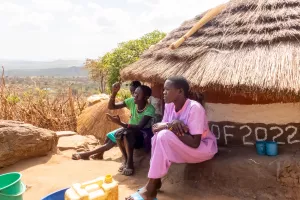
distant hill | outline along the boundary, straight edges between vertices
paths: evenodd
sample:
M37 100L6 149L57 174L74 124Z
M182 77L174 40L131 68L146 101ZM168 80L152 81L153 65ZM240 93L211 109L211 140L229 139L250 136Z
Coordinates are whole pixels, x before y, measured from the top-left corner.
M80 60L65 60L45 61L32 61L14 60L10 60L0 59L0 67L3 66L6 70L21 69L41 69L60 68L66 68L75 66L78 67L82 67L84 63L84 61Z
M59 68L39 69L21 69L5 70L5 75L8 76L17 76L21 77L28 76L59 76L63 77L82 76L88 76L88 71L86 70L82 67L69 67L67 68Z

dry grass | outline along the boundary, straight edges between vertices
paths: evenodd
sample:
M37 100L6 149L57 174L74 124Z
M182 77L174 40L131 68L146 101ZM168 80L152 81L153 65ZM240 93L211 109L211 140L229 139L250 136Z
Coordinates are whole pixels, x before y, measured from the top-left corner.
M102 142L104 142L107 133L118 128L119 128L119 126L112 122L107 120L106 115L106 113L110 113L112 115L119 115L122 121L127 122L129 121L130 115L130 111L126 108L125 108L118 110L108 110L108 99L102 99L102 100L94 105L87 107L83 112L78 118L77 125L78 123L78 133L82 135L93 135L97 138Z
M181 37L200 19L202 15L198 16L191 20L184 22L182 26L172 31L159 43L144 53L141 59L123 70L121 74L123 79L127 79L161 83L171 75L181 75L188 78L194 92L211 92L223 94L228 94L225 98L233 98L237 94L247 97L255 102L259 102L259 97L263 94L266 102L292 102L299 101L300 87L300 50L299 46L300 36L300 0L231 0L225 10L193 35L177 49L173 51L167 47Z
M9 120L15 120L24 122L32 124L36 126L56 131L61 130L69 130L76 131L76 125L77 118L81 113L86 106L85 99L80 96L73 96L70 89L63 94L57 94L55 97L51 96L45 91L37 89L34 91L26 92L21 95L16 93L12 88L7 88L5 84L4 73L4 69L3 69L1 81L0 92L0 119Z

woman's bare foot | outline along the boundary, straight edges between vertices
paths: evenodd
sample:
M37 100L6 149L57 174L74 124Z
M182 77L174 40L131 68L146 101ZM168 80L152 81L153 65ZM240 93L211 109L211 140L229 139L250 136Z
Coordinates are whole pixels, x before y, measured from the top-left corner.
M134 173L134 169L132 169L124 168L122 174L123 175L128 176L132 176Z
M129 161L129 159L126 164L126 166L123 170L123 173L122 174L126 176L132 176L134 173L134 166L133 161Z
M156 190L159 191L160 190L162 186L162 182L160 178L156 186L155 184L156 187ZM145 186L141 188L136 191L139 192L146 189L144 188L147 186Z
M138 194L145 200L152 200L156 198L157 194L157 188L161 187L161 179L149 179L149 180L145 187L144 187L138 191ZM124 199L128 200L133 200L135 199L131 196Z
M118 172L123 172L124 168L125 170L126 165L126 161L124 161L121 165L118 170Z
M79 159L85 160L89 160L89 156L85 156L84 154L76 153L72 155L72 159L75 160L81 160Z

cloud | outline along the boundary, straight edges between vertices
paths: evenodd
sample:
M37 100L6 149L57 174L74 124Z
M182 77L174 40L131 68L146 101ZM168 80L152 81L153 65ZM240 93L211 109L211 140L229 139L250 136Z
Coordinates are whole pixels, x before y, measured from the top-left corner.
M8 2L4 2L0 3L0 18L5 19L4 21L7 22L1 27L11 28L16 31L16 30L21 31L32 31L43 30L47 29L47 23L50 21L54 20L54 18L52 14L48 12L37 12L23 5L19 5ZM2 24L0 20L1 26Z
M7 1L3 1L5 2L0 3L0 11L3 15L3 13L7 14L8 13L12 14L17 13L24 12L24 7L21 6Z
M166 32L176 28L184 21L194 17L202 12L227 0L200 1L196 0L117 0L112 1L102 0L90 0L84 1L76 0L38 0L24 1L0 0L0 23L1 29L0 45L1 43L0 56L4 58L29 59L55 59L62 58L73 59L96 58L116 47L118 43L139 37L146 33L157 29Z
M115 47L117 43L118 43L125 40L132 39L136 36L131 33L134 32L135 26L135 21L133 16L129 12L124 9L123 9L116 7L104 7L96 3L92 2L91 2L86 5L89 9L89 14L90 12L89 18L95 26L97 26L100 31L101 36L103 36L106 38L110 38L112 42L113 41L116 41L114 45Z
M200 14L205 11L222 3L227 2L227 0L202 1L196 0L183 0L185 1L179 0L154 0L156 1L148 0L141 2L150 7L150 11L142 14L140 18L140 23L147 23L153 27L167 31L169 31L180 25L184 21L192 18L195 16ZM134 0L127 0L130 1L136 1Z
M81 33L85 33L90 34L97 33L101 31L101 29L97 24L94 18L93 18L86 16L73 16L68 19L69 25L73 25L72 30L77 31ZM71 28L70 26L69 28Z
M95 3L88 3L88 8L89 8L94 12L93 17L96 18L97 18L97 24L100 26L104 25L105 26L109 25L113 27L114 26L126 24L130 23L131 19L128 12L125 11L120 8L113 7L107 8L105 8Z
M136 4L141 3L139 4L144 4L150 6L158 3L162 0L144 0L146 1L142 0L127 0L128 3ZM176 2L175 0L174 2Z
M42 11L46 11L61 12L71 11L73 8L73 3L72 3L68 0L32 0L34 8L35 8Z
M142 0L127 0L128 3L142 3L144 1Z

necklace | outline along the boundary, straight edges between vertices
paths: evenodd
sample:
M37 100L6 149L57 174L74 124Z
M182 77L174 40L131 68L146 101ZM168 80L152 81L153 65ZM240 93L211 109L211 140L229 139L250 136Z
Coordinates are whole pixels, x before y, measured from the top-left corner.
M144 112L147 107L148 104L148 102L142 110L137 109L139 108L137 106L136 108L136 112L140 113Z

